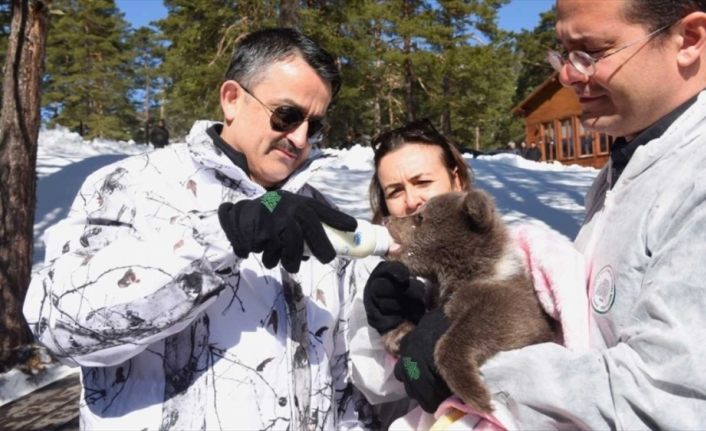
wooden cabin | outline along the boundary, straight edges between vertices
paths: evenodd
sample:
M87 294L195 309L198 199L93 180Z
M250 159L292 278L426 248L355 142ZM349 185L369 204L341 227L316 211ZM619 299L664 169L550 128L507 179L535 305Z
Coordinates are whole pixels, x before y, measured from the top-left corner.
M600 168L607 162L612 138L604 134L585 130L579 120L581 108L578 98L572 89L564 87L559 83L558 74L554 73L513 109L512 113L523 117L525 121L525 143L529 149L531 142L535 142L541 151L543 161L557 161L563 164L576 164Z

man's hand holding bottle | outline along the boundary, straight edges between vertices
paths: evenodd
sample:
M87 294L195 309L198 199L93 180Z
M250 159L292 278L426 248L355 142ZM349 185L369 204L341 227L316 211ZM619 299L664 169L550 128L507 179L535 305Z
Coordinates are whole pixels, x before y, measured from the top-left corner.
M294 273L298 272L304 253L305 242L313 255L324 264L335 259L336 253L323 228L322 223L342 231L355 231L357 223L354 218L312 198L297 195L290 192L280 190L268 192L258 198L250 200L242 200L236 203L224 203L220 205L218 212L220 223L237 256L245 258L251 253L263 253L262 261L266 268L272 268L280 262L286 271Z

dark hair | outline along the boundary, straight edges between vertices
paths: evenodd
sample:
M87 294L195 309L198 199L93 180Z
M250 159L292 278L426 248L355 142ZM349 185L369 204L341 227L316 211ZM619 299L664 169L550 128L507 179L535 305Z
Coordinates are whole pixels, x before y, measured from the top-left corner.
M288 28L269 28L252 32L243 37L237 44L232 55L224 79L237 81L246 87L252 88L263 78L265 70L274 63L298 55L310 65L322 79L330 84L333 98L339 91L341 84L341 76L335 58L311 39L296 29Z
M630 0L625 2L622 13L627 21L632 23L645 25L649 32L668 26L675 23L680 19L693 12L702 11L706 11L706 0Z
M431 122L427 119L416 120L401 127L386 131L379 134L373 139L372 144L374 152L374 174L369 185L369 197L374 223L379 223L383 217L389 216L389 211L385 202L383 190L378 178L378 170L381 159L386 155L408 144L422 144L441 148L443 156L442 160L450 175L456 169L462 190L469 190L473 181L472 172L468 166L457 148L435 129Z

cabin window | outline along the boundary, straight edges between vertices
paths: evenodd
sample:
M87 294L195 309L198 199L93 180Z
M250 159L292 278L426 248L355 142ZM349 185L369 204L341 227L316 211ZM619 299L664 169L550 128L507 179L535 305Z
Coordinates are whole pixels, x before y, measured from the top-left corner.
M585 157L593 155L593 145L594 133L590 132L585 129L579 120L579 129L580 133L579 140L579 152L580 156Z
M575 158L574 145L574 130L572 124L571 118L561 120L561 150L560 157L563 159L571 159Z
M599 154L605 154L609 152L610 146L613 142L613 138L612 137L602 133L601 133L597 136L599 136Z

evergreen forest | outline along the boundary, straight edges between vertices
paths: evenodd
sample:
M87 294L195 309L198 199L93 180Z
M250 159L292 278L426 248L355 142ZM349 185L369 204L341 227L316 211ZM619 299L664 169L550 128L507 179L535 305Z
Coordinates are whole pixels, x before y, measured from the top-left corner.
M195 119L221 119L217 93L231 52L239 36L258 28L285 25L299 28L339 58L344 84L328 118L330 129L327 145L337 146L357 140L412 119L426 117L462 148L493 148L523 137L522 120L513 116L510 110L553 72L543 59L547 48L554 43L554 11L546 11L536 29L515 33L498 28L498 10L510 0L208 0L164 0L169 15L147 27L132 28L112 0L54 0L51 4L41 111L45 126L63 125L87 138L130 139L143 144L151 127L160 117L165 119L173 137L184 136ZM9 9L0 3L0 55L4 55L9 25Z

